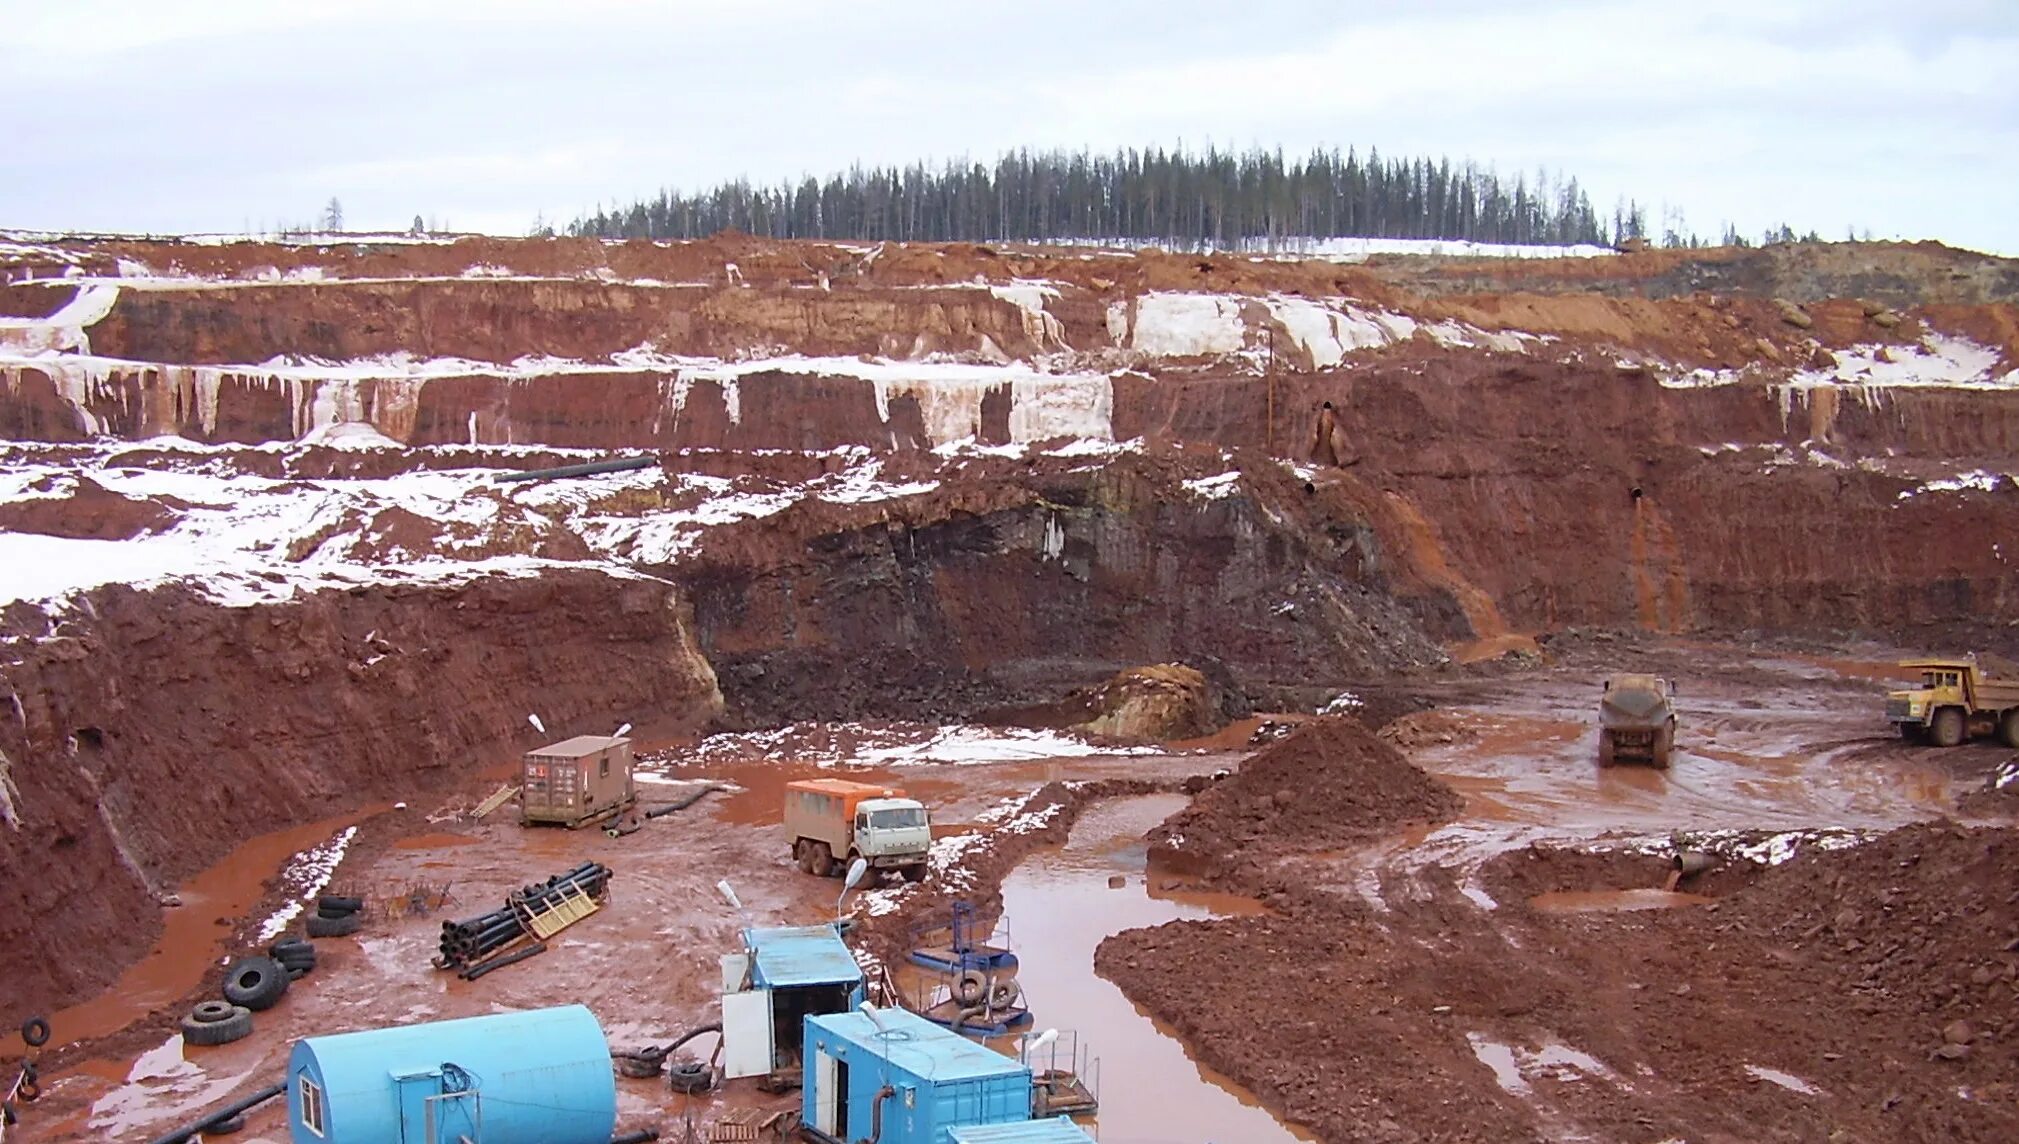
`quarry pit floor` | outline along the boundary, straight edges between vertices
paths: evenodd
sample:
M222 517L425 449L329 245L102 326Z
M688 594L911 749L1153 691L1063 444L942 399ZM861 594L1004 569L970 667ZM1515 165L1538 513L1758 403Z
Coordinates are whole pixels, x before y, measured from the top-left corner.
M103 996L51 1017L58 1038L44 1053L44 1094L14 1131L23 1140L142 1139L276 1078L296 1037L577 1001L597 1012L615 1050L658 1044L714 1018L719 961L744 921L713 888L727 879L755 925L810 924L834 918L838 884L796 871L779 828L779 790L789 778L826 773L894 782L930 804L939 836L1001 829L991 812L1053 780L1150 779L1170 783L1241 766L1253 719L1210 742L1145 753L857 766L832 727L735 752L671 743L646 764L640 799L650 805L705 779L725 787L625 837L520 827L509 808L475 823L460 814L510 775L504 759L447 797L397 808L376 807L250 841L180 890L161 948ZM1945 752L1902 744L1877 717L1892 652L1873 646L1849 654L1679 641L1553 643L1541 664L1501 664L1368 685L1427 707L1388 723L1383 737L1465 798L1456 821L1410 828L1350 851L1290 853L1275 871L1406 936L1427 965L1470 927L1511 934L1498 918L1575 908L1586 926L1660 907L1711 904L1718 893L1667 895L1635 865L1597 861L1539 878L1511 871L1509 856L1583 846L1633 848L1676 831L1784 851L1949 816L2014 753L1983 742ZM1733 1053L1730 1069L1661 1078L1674 1092L1622 1122L1596 1112L1604 1074L1640 1077L1639 1049L1569 1043L1537 1049L1488 1030L1461 1040L1471 1053L1428 1072L1406 1055L1333 1101L1369 1126L1364 1133L1278 1119L1300 1110L1256 1092L1285 1067L1268 1037L1196 1053L1163 999L1177 989L1202 1011L1234 1002L1213 965L1141 966L1112 981L1094 972L1094 950L1116 933L1176 921L1264 921L1302 908L1245 897L1153 868L1141 835L1187 802L1184 795L1153 793L1089 804L1063 847L1043 847L1000 873L1002 931L1020 950L1037 1027L1069 1028L1101 1064L1104 1142L1434 1138L1459 1123L1456 1138L1656 1139L1680 1126L1689 1140L1737 1138L1673 1122L1736 1085L1747 1101L1772 1103L1761 1139L1833 1139L1809 1089L1859 1089ZM234 1045L185 1051L174 1024L229 954L246 951L285 896L272 884L288 858L357 826L330 889L381 899L418 885L448 892L450 902L429 917L371 917L357 938L319 940L320 965ZM531 960L468 983L429 966L441 920L493 910L509 891L591 859L614 868L611 901ZM1591 721L1600 677L1628 667L1676 679L1682 733L1672 769L1597 768ZM737 1082L710 1099L670 1096L659 1082L619 1080L620 1130L657 1125L669 1140L729 1107L797 1105ZM284 1140L283 1110L272 1103L249 1116L245 1141ZM1512 974L1555 953L1516 940L1501 949ZM1449 1042L1448 1011L1397 1017ZM1508 1118L1449 1121L1478 1100ZM819 759L792 755L810 737L831 745ZM1387 1099L1406 1082L1426 1090L1414 1102ZM885 732L930 741L938 727ZM2009 823L2010 803L1976 818ZM1259 1012L1260 1024L1307 1015Z

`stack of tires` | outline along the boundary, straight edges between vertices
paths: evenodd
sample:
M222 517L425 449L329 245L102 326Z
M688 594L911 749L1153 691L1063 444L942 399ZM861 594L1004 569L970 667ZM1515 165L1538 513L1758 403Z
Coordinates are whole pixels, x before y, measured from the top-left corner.
M238 958L227 967L222 984L222 1000L201 1001L180 1021L185 1046L210 1046L228 1044L252 1033L253 1013L272 1008L284 995L290 983L314 971L317 965L317 950L307 938L289 936L271 943L266 955ZM317 916L308 919L309 936L324 936L330 924L343 934L355 932L362 903L358 899L326 896L319 900Z
M307 920L307 933L310 938L325 938L350 936L358 931L362 920L359 914L363 905L361 898L332 895L323 895L318 898L316 915Z

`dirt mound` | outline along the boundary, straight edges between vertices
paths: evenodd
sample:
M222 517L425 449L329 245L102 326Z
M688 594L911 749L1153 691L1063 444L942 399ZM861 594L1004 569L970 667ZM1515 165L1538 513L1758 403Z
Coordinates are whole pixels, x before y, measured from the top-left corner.
M1079 726L1080 730L1119 739L1141 741L1172 741L1201 738L1225 725L1207 679L1198 669L1179 664L1161 664L1123 670L1087 696L1095 716Z
M2014 1139L2019 1132L2019 987L2019 902L2010 873L2019 857L2019 831L1938 824L1906 827L1851 849L1810 849L1707 904L1679 908L1564 913L1477 907L1444 869L1427 869L1409 894L1383 892L1386 907L1293 884L1268 897L1278 915L1175 924L1120 934L1100 946L1096 967L1156 1017L1172 1024L1202 1061L1252 1088L1274 1111L1312 1127L1326 1141L1529 1140L1555 1139L1862 1142ZM1494 891L1638 881L1651 860L1543 853L1511 858Z
M1245 761L1237 772L1200 794L1194 803L1149 833L1152 860L1167 867L1240 881L1273 854L1344 847L1405 824L1446 821L1463 807L1459 794L1413 765L1351 718L1316 719Z
M1730 918L1793 946L1848 986L1848 1004L1919 1016L1897 1029L1900 1050L1989 1059L2009 1078L2019 1052L2019 832L1935 823L1904 827L1851 850L1794 858L1731 903ZM1961 1041L1967 1051L1943 1050L1945 1031L1960 1020L1976 1034Z
M0 532L20 532L74 539L123 540L148 532L164 529L175 523L178 505L149 498L131 498L107 489L82 475L71 478L46 478L30 486L33 491L50 494L0 503Z

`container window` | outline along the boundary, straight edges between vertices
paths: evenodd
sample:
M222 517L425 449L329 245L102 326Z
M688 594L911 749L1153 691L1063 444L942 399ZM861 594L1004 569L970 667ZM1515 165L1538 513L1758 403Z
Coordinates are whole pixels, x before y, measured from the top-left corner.
M300 1115L302 1125L317 1136L322 1137L326 1136L324 1116L323 1094L321 1089L305 1072L298 1076Z

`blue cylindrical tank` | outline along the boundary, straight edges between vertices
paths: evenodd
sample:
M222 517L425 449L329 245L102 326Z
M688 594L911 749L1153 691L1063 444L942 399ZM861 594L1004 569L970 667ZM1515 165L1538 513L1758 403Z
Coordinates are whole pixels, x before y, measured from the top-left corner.
M293 1048L288 1067L289 1124L294 1144L384 1144L388 1142L452 1142L465 1135L477 1144L608 1144L616 1120L616 1092L608 1044L596 1016L583 1006L575 1005L301 1039Z

